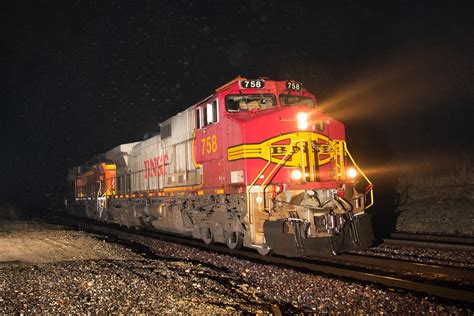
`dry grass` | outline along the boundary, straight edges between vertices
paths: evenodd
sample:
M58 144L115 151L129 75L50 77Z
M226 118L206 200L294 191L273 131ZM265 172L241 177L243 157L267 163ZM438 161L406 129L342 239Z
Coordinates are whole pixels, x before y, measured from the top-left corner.
M401 186L406 185L417 188L456 186L468 186L474 184L474 161L473 157L465 154L462 154L455 158L451 159L423 159L417 166L416 170L411 170L411 172L407 172L400 177Z
M0 206L0 219L13 219L11 220L19 219L20 217L20 212L18 208L11 204L5 204Z
M439 157L433 156L413 162L412 166L399 174L399 179L396 189L397 218L396 229L400 231L407 231L421 233L429 233L463 235L473 236L474 232L474 156L464 155Z

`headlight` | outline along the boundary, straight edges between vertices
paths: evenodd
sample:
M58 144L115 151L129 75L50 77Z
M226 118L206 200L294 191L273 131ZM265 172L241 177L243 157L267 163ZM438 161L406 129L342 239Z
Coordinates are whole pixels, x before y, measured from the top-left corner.
M356 169L352 167L346 170L346 174L348 178L353 179L356 177L357 177L358 173Z
M308 127L308 114L304 112L300 112L297 114L297 118L298 128L300 130L306 130Z
M302 178L302 174L301 170L297 169L293 169L295 170L292 170L290 175L293 180L300 180Z

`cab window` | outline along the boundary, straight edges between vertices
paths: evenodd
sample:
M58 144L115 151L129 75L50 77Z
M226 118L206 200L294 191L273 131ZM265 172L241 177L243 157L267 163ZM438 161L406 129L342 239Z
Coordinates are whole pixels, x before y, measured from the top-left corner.
M316 105L311 97L296 95L280 94L279 97L280 102L281 106L282 106L305 105L314 107Z
M275 107L276 105L276 100L274 94L241 94L237 95L227 95L225 99L226 109L227 112L239 112L257 110L263 110Z
M202 112L201 108L197 107L199 108L196 108L195 113L195 123L196 129L201 129L202 125L201 127L201 114L202 116L201 112Z
M219 117L218 112L219 112L217 99L210 103L209 103L203 106L203 127L204 127L213 123L218 123L219 119Z

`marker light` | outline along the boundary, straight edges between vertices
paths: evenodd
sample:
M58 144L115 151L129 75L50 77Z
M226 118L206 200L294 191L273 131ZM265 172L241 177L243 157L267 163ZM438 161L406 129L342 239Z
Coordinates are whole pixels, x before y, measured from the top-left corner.
M284 186L280 184L281 185L276 185L274 188L274 192L277 193L279 193L283 191L284 190Z
M302 178L302 174L301 170L297 169L295 169L291 171L291 178L294 180L300 180Z
M352 167L347 169L346 174L348 178L354 179L358 174L357 170L354 168Z
M300 130L306 130L308 127L308 114L304 112L300 112L297 114L297 118L298 128Z

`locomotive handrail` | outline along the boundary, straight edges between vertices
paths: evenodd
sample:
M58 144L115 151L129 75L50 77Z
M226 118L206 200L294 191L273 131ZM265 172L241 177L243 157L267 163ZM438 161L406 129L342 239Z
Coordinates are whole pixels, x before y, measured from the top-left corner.
M349 158L354 166L367 182L369 184L370 190L369 189L370 203L364 208L367 209L374 205L374 200L373 185L369 178L365 174L359 167L350 153L347 147L347 143L341 140L336 149L337 154L342 156L341 158L340 165L338 164L339 168L341 168L341 172L345 172L345 166L343 156L345 152ZM247 215L250 225L253 221L251 214L250 205L250 194L252 189L260 178L262 174L266 171L271 163L271 155L269 150L269 156L268 161L252 182L248 187L247 192ZM258 193L264 193L267 186L268 186L267 182L278 168L282 166L289 156L294 153L293 150L290 149L285 155L275 166L267 177L266 176L261 185L264 189L260 189ZM295 141L291 141L290 148L293 148L293 144L305 141L300 139ZM302 159L302 167L304 171L304 159Z
M370 203L364 208L366 209L370 208L372 205L373 207L374 201L373 184L372 183L362 170L359 167L348 150L347 145L345 141L342 141L344 148L345 153L347 153L347 154L354 166L363 177L368 183L370 187Z
M267 181L271 181L272 177L276 170L280 168L286 161L289 156L294 154L293 147L293 141L291 141L290 144L290 149L286 155L278 162L269 174L264 180L261 185L262 188L263 186L263 190L261 190L261 193L263 193L264 199L264 208L266 207L265 202L266 202L265 197L265 193L266 189L270 183L266 183ZM300 141L295 141L298 142L302 142ZM269 155L271 155L270 152Z
M258 180L268 167L270 165L271 161L270 150L269 152L269 156L270 156L267 163L257 176L248 187L247 190L246 194L247 196L247 217L250 225L251 223L252 225L252 218L250 212L250 192L252 188Z
M247 216L249 220L249 223L252 224L252 219L250 213L250 194L252 189L255 185L255 184L263 173L265 172L271 163L271 152L270 150L268 151L269 155L267 164L262 168L262 169L257 176L250 185L247 190ZM261 185L262 186L264 186L267 179L271 178L271 176L277 168L281 166L283 162L287 159L289 155L293 153L294 152L290 149L285 155L272 170L268 176L269 177L265 178ZM290 144L290 148L294 148L292 147L293 143L293 140ZM263 191L259 192L260 193L265 192L265 188ZM263 198L265 201L265 196ZM270 147L269 144L268 147Z
M286 155L278 162L272 170L267 178L265 178L261 185L263 186L267 183L264 183L268 180L266 179L271 179L271 177L277 168L279 168L283 163L284 160L285 162L289 155L294 153L292 149L290 149ZM290 148L293 148L293 140L290 144Z
M337 171L338 179L342 178L345 179L345 175L346 173L345 168L344 149L344 144L340 142L336 141L337 146L336 147L336 157L338 157L340 159L339 164L336 160L336 164L339 169L340 169L338 173Z

